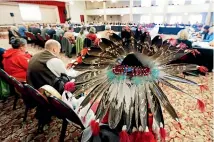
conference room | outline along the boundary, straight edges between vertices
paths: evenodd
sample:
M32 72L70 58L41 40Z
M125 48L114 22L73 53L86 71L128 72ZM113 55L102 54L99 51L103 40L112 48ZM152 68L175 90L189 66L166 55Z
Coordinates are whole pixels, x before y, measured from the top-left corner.
M5 0L0 2L0 141L5 142L19 141L24 142L159 142L213 142L213 70L214 32L214 0L82 0L52 0L48 1L38 0Z

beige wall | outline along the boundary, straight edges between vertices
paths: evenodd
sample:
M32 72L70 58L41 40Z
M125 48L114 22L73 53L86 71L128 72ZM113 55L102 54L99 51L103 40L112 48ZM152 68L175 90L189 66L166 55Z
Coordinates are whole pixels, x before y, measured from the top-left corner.
M88 23L89 22L103 22L104 20L104 16L103 15L101 16L97 15L95 16L87 16Z
M121 22L121 15L107 15L107 21L110 22L118 22L116 21Z
M21 16L18 3L0 3L0 25L9 24L14 24L14 22L18 24L25 22L34 22L32 21L23 21ZM42 19L41 21L37 21L37 22L44 23L59 23L59 16L57 7L55 6L40 5L39 4L40 8ZM10 15L11 11L13 14L14 12L14 20Z
M130 15L125 15L121 16L121 22L125 22L126 23L130 21L129 16Z
M77 23L75 22L79 23L81 22L80 15L85 15L85 2L83 1L74 1L72 5L71 3L69 6L71 21ZM85 21L87 21L86 17L84 17Z

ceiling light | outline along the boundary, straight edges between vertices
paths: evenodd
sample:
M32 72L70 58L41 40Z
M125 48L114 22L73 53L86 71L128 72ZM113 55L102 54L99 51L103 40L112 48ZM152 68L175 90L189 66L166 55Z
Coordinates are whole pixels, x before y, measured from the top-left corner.
M184 13L184 15L188 15L188 13Z
M111 0L113 4L114 2L115 4L116 0Z
M120 15L123 16L123 14Z

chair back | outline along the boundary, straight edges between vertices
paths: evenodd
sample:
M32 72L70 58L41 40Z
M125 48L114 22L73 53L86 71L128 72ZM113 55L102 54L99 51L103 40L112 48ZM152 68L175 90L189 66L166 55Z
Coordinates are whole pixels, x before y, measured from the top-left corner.
M72 58L72 50L73 46L67 38L63 37L61 41L62 46L61 50L63 51L61 52L65 52L65 55L70 58L71 56Z
M2 78L7 82L9 83L10 79L10 75L9 75L2 69L0 69L0 78Z
M162 46L163 40L158 34L157 36L155 36L152 40L152 45L154 45L159 48Z
M61 41L63 37L60 33L59 40L60 41Z
M50 39L50 37L46 32L45 37L45 39L48 40Z
M27 94L31 97L37 102L37 106L40 106L44 108L48 108L49 106L49 104L47 98L45 96L41 95L39 91L38 91L28 84L24 84L24 88Z
M40 41L44 42L44 38L39 34L41 33L37 33L37 37Z
M58 37L55 33L53 36L53 39L59 41L59 35Z
M26 37L31 40L37 40L34 34L30 32L25 32Z
M76 113L65 103L61 100L55 97L56 96L51 96L49 97L48 98L48 99L53 109L53 110L57 116L58 117L61 119L67 119L72 122L78 125L83 129L84 129L84 124L83 126L82 122Z
M84 40L83 47L85 48L86 47L90 48L92 46L92 42L89 38L85 38Z

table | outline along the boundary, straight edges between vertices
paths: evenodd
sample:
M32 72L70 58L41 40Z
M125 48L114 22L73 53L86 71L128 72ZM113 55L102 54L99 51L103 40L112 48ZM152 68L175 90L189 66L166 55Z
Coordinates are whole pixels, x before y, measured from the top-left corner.
M121 32L122 30L123 25L120 26L114 25L112 27L111 25L111 30L115 31L116 32ZM98 26L92 26L95 27L97 33L98 32L106 30L105 29L105 25L102 25ZM75 27L74 30L75 33L79 33L81 29L81 25L80 27ZM87 28L88 32L91 26L88 26Z
M196 55L196 57L193 57L191 61L193 63L198 64L196 65L201 65L205 66L210 70L208 71L212 71L213 69L213 57L214 47L209 46L209 43L207 42L193 42L192 47L193 45L193 48L198 50L200 53L200 55Z
M159 27L158 34L166 34L177 35L180 30L184 29L185 28L177 27Z

